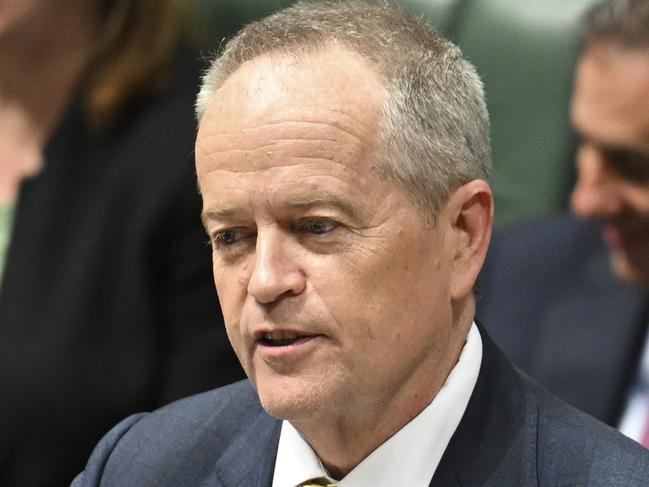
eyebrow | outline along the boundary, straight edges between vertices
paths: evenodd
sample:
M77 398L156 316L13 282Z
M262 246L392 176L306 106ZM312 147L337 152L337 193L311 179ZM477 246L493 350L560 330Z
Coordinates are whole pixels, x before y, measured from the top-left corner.
M332 208L340 211L351 218L357 217L356 212L347 200L337 195L329 193L324 192L313 194L295 195L288 197L283 204L286 208L293 209ZM204 210L201 214L201 220L205 228L207 228L207 220L228 220L242 215L245 211L240 206L224 204L220 206L216 206Z
M572 127L577 137L579 142L591 144L603 151L612 152L618 152L641 157L649 157L649 151L642 148L628 147L630 146L613 143L607 141L590 135L580 131L578 127L574 126Z
M610 153L620 154L637 158L645 159L649 158L649 151L633 147L611 143L581 134L582 133L577 132L580 141L586 143L594 145L599 150L603 152Z
M302 195L298 194L287 198L285 205L289 208L295 209L326 208L331 208L336 209L351 217L355 217L356 213L354 209L347 200L337 195L331 193L323 192L322 193L310 194L306 194Z
M601 146L601 150L607 153L614 155L619 155L631 158L642 161L649 160L649 153L644 151L631 148L624 147L608 146Z
M232 218L237 215L241 215L242 211L240 207L233 205L225 205L223 206L210 208L206 209L201 212L201 220L204 228L207 230L207 220L215 220Z

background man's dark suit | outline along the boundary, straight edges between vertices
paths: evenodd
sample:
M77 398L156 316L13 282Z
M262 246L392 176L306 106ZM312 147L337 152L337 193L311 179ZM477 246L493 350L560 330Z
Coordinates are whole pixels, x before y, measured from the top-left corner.
M617 425L627 390L636 368L647 329L647 293L624 283L613 275L609 261L610 251L603 245L600 225L593 221L586 222L567 216L541 223L524 225L495 237L481 275L478 317L483 320L494 339L514 362L564 400L612 425Z
M469 485L502 487L513 486L640 486L649 485L649 452L551 396L530 379L516 371L483 331L483 360L477 384L465 413L442 459L430 487ZM76 480L73 487L105 485L136 486L148 485L169 486L195 485L228 487L241 486L262 487L271 485L281 423L265 414L248 382L241 383L184 400L150 414L132 416L115 427L95 450L83 477Z

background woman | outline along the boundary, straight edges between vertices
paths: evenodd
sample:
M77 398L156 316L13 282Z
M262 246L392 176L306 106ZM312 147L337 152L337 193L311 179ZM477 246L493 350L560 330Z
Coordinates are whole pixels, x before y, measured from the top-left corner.
M136 411L148 410L173 399L240 378L241 374L225 336L211 277L210 253L199 221L200 203L196 190L193 163L194 124L192 109L200 67L195 53L179 49L180 21L174 0L4 0L0 9L0 486L65 485L77 473L101 434L119 419Z

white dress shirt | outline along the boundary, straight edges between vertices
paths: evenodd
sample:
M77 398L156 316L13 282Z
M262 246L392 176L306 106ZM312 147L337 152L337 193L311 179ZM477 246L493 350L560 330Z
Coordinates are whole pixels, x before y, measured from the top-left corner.
M643 351L639 366L628 396L626 406L619 425L619 429L622 433L638 442L641 441L644 433L649 427L649 334L647 334Z
M308 480L323 477L341 487L393 487L397 486L428 487L443 454L463 415L476 383L482 359L482 343L479 331L473 322L458 361L433 401L417 416L367 457L342 479L336 480L330 476L313 450L288 421L283 420L274 472L272 487L294 487Z

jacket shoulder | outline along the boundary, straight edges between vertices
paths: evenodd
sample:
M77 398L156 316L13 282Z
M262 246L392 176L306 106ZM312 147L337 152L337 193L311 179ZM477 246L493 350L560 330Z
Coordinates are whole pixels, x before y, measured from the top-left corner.
M607 425L565 403L547 391L535 381L523 374L523 380L529 395L533 396L537 405L538 417L537 456L537 471L540 486L566 485L567 479L573 479L575 483L569 485L587 485L591 487L618 486L632 487L649 486L649 452L638 444Z
M608 258L600 238L600 227L596 223L581 221L568 215L550 220L520 224L500 232L493 239L483 268L480 274L476 314L512 361L529 372L533 371L530 363L537 358L540 332L547 317L553 314L556 307L566 302L573 303L575 294L593 285L593 277L599 277L600 267L608 274ZM606 273L601 279L610 279Z
M150 413L140 414L129 417L113 428L96 446L83 472L73 483L74 487L102 485L137 485L162 479L174 479L185 483L208 478L211 470L229 447L253 425L258 428L260 423L270 428L277 422L266 414L259 402L256 393L248 381L243 381L180 400Z

